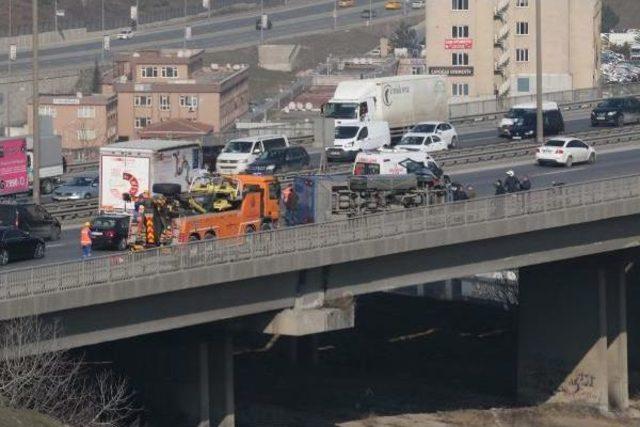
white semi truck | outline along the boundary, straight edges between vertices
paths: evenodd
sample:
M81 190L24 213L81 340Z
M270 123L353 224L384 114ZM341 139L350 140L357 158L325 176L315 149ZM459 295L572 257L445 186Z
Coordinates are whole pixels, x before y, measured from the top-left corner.
M198 142L186 141L160 140L134 140L107 145L100 148L100 176L99 209L106 212L121 211L130 211L133 207L133 203L125 201L124 195L128 194L132 200L142 193L151 192L155 183L179 184L182 190L186 191L196 171L202 167L202 149Z
M396 140L416 124L423 121L448 121L449 97L445 77L436 75L403 75L390 77L344 81L339 83L333 97L322 108L323 117L336 120L336 127L351 126L366 127L369 122L378 121L387 122L390 130L390 137ZM355 140L356 143L349 147L332 147L357 152L363 150ZM337 156L337 151L333 149L332 153Z

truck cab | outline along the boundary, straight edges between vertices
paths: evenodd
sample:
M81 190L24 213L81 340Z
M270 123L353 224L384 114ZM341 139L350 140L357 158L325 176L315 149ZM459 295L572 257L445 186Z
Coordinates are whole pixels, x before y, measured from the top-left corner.
M380 121L358 122L337 120L335 123L335 130L333 147L326 148L327 160L344 160L353 161L359 152L375 150L391 144L391 140L389 126L387 122Z
M261 154L272 149L279 148L289 147L290 145L286 136L282 135L264 135L252 137L242 138L229 141L217 158L216 165L216 171L221 174L239 174L244 172L249 164L253 163Z
M367 99L353 100L338 100L332 99L322 106L322 113L325 118L330 118L341 121L342 123L353 122L362 122L371 120L373 115L374 107L374 102L373 98L365 98Z

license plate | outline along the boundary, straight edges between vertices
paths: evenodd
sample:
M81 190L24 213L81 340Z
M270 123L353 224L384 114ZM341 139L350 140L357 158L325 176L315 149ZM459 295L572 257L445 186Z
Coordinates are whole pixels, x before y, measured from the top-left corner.
M605 118L605 116L603 115L598 115L597 118L599 120L604 120Z
M544 149L543 152L546 153L551 153L554 151L551 149Z
M101 232L91 232L91 235L94 236L103 236L103 233Z
M330 149L328 154L339 155L342 153L342 150L336 149Z

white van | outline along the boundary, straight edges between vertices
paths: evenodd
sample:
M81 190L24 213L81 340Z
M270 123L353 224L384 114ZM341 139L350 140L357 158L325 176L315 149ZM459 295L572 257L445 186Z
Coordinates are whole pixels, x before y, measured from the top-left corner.
M383 149L376 152L359 153L356 158L353 167L353 175L403 175L407 174L407 168L403 165L407 160L415 162L422 163L426 166L430 164L437 165L434 159L426 152L414 151L409 151L394 149Z
M498 128L498 135L502 137L511 137L512 135L511 130L517 119L522 117L529 112L535 112L537 109L537 103L528 103L526 104L521 104L513 106L506 114L504 118L501 121ZM555 102L543 102L543 111L559 110L558 104Z
M326 148L327 160L354 160L357 154L362 151L368 151L377 149L391 144L391 140L388 122L380 121L361 122L355 121L342 121L338 120L335 124L335 130L333 147Z
M278 148L288 147L290 145L286 136L280 135L263 135L259 136L235 139L228 142L216 160L216 171L221 174L238 174L244 172L248 165L254 162L263 152Z

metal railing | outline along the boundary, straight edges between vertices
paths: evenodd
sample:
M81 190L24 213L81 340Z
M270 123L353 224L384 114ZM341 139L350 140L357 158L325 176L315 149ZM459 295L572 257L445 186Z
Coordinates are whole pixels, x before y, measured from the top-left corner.
M336 247L367 241L419 233L440 232L444 229L452 229L578 207L601 205L623 200L640 199L640 174L592 182L545 189L528 192L390 212L331 222L280 229L233 238L205 241L165 247L139 252L122 253L81 261L47 265L26 269L10 271L0 274L0 301L19 299L141 278L155 277L167 273L254 260L277 256L308 256L308 252L316 249Z

